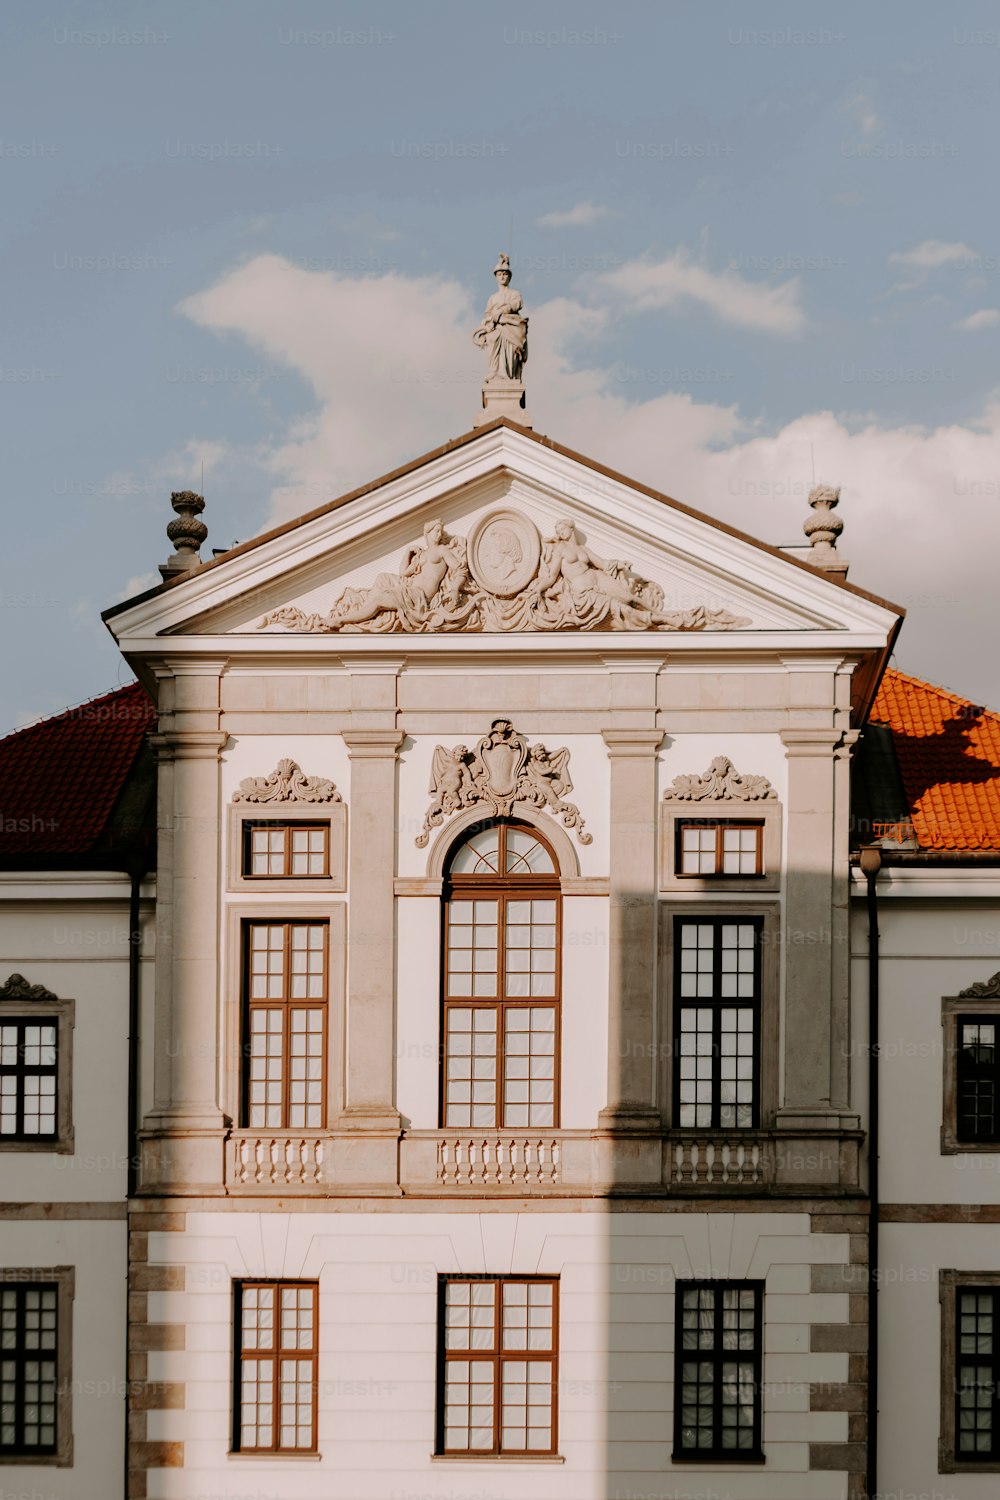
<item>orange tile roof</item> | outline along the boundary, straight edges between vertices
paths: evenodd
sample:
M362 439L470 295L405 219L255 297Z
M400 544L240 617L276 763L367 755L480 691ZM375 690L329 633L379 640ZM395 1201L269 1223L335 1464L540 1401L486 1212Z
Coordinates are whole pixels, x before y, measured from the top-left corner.
M926 850L1000 851L1000 716L952 693L891 668L884 677L870 715L871 722L887 725L890 729L917 841Z
M92 849L103 832L144 738L156 722L156 710L144 688L137 681L0 739L0 856L80 855Z

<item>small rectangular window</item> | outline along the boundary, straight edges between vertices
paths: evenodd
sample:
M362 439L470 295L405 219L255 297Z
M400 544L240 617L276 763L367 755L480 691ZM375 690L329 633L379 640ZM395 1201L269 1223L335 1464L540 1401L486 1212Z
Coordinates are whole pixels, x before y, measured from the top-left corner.
M763 875L763 824L731 821L714 822L697 820L680 822L677 826L676 871L680 876L714 877Z
M328 924L324 922L246 922L244 944L244 1094L243 1125L250 1128L291 1129L319 1129L325 1126L327 1086L326 1042L328 1026Z
M326 822L280 824L272 821L258 822L247 820L243 824L243 876L247 879L284 879L323 878L329 875L330 825Z
M441 1277L439 1289L439 1330L438 1453L483 1457L507 1455L534 1456L555 1454L557 1441L558 1337L558 1281L553 1278L481 1278Z
M236 1360L234 1403L234 1450L241 1452L315 1452L317 1447L318 1335L318 1284L314 1282L257 1281L237 1283L235 1300Z
M1000 1019L997 1015L959 1015L957 1019L957 1139L963 1142L1000 1142L1000 1119L998 1115L998 1065L997 1030Z
M57 1138L58 1132L57 1089L59 1022L53 1017L37 1020L6 1016L0 1023L0 1139L32 1141Z
M762 1403L761 1399L763 1282L677 1282L674 1378L674 1460L761 1460Z
M59 1377L57 1340L58 1284L40 1282L29 1285L0 1285L0 1417L0 1457L28 1457L57 1454L58 1442Z

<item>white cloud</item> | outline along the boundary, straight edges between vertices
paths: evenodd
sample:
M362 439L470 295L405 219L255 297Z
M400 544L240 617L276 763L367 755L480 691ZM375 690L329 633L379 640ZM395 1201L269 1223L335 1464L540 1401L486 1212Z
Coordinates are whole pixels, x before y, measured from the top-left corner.
M894 251L888 256L889 263L918 271L929 271L955 264L967 266L976 262L978 258L975 251L963 242L945 242L938 240L926 240L906 251Z
M707 308L723 322L774 334L793 334L802 331L807 320L800 304L800 283L797 277L776 286L747 280L732 270L716 273L694 260L684 248L680 248L664 260L646 258L630 261L596 279L598 289L615 295L635 310L667 310L684 301L693 301Z
M897 655L898 665L981 700L1000 703L1000 671L987 652L969 651L969 640L988 640L995 629L995 561L1000 543L1000 394L975 423L931 427L883 424L873 418L851 421L828 410L804 414L772 433L760 433L737 409L674 393L628 401L611 362L587 355L588 341L609 323L610 311L563 298L532 308L531 348L526 380L535 429L769 542L800 544L814 457L818 477L843 486L844 554L852 560L851 580L912 608ZM465 290L455 283L397 275L355 278L303 271L271 255L242 266L180 309L224 337L239 337L292 367L311 383L317 402L270 445L259 444L250 456L274 477L270 523L294 516L467 430L478 404L483 359L468 337L476 317Z
M118 596L118 602L130 599L161 583L162 579L159 573L150 571L132 576L126 583Z
M880 118L868 93L863 90L859 90L846 101L844 107L845 111L853 115L855 122L864 135L869 135L875 134L884 127L884 121Z
M978 310L953 325L955 329L962 331L973 332L997 326L1000 322L1000 310L993 308L987 308Z
M589 226L607 215L609 211L607 207L588 201L582 201L569 210L550 212L541 216L537 221L539 227L556 229L560 228L583 227Z

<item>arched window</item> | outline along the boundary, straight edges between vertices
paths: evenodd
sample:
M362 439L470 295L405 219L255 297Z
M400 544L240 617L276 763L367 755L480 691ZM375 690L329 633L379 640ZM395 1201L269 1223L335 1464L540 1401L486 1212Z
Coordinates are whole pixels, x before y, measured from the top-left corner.
M446 874L444 910L442 1125L475 1128L553 1127L558 1124L561 907L557 866L551 848L534 829L502 819L471 835L453 851Z

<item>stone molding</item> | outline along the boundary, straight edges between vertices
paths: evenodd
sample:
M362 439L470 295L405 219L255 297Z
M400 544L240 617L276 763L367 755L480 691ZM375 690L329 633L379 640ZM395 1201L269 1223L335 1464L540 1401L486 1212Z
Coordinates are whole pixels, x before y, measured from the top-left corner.
M433 753L429 791L433 799L425 815L423 829L414 841L419 848L426 848L433 830L440 827L450 814L472 807L482 808L487 817L509 817L518 801L549 812L566 827L574 830L581 845L591 844L593 835L585 831L585 820L576 805L564 799L573 787L568 768L570 751L564 747L551 752L541 743L531 746L514 729L510 720L498 718L471 752L463 743L450 749L438 744Z
M665 791L663 801L726 801L749 802L777 800L777 793L767 778L761 775L745 775L738 772L730 759L725 756L714 757L705 773L700 776L689 774L675 776L672 787Z
M272 804L279 803L306 803L311 804L340 803L343 799L333 782L324 778L311 776L303 772L295 759L280 759L275 770L267 776L243 778L232 798L233 803Z

